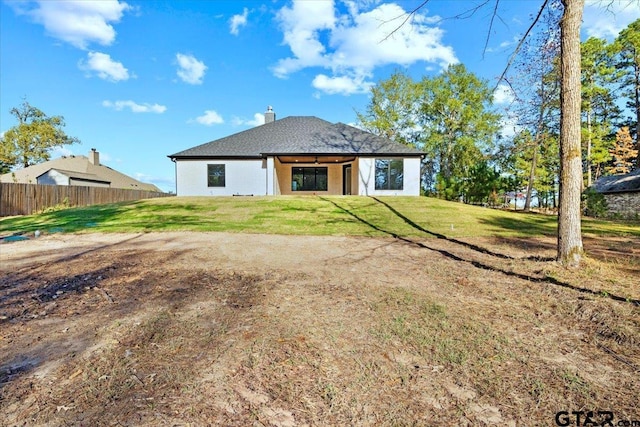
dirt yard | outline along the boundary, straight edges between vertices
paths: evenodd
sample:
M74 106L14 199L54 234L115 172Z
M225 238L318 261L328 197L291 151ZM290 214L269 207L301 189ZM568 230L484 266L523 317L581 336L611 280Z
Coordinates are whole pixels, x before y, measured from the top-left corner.
M593 421L601 423L611 414L616 422L640 420L640 240L631 238L584 239L590 255L581 271L565 271L553 262L554 242L548 239L419 240L203 233L152 233L144 234L54 234L27 241L0 244L0 425L15 426L253 425L259 426L350 425L485 425L516 426L560 425L574 411L593 411Z

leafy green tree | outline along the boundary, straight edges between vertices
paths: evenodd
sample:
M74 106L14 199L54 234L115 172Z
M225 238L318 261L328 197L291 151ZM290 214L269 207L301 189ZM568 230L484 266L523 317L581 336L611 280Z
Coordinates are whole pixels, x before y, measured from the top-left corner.
M501 203L505 205L510 204L510 198L507 193L512 193L516 194L520 192L523 187L523 178L519 173L520 169L516 165L518 158L522 155L522 151L518 148L516 143L522 132L518 132L512 139L500 139L496 150L492 157L492 161L496 165L500 172L500 185L499 190L504 199Z
M499 115L491 111L492 93L486 81L480 79L460 64L456 64L437 77L424 77L419 83L401 72L394 73L389 79L380 82L371 90L371 99L364 113L357 113L360 124L366 129L374 133L425 151L426 155L423 180L429 190L444 198L452 200L464 196L464 183L469 177L470 170L491 148L499 126Z
M475 163L470 169L468 178L465 183L464 194L465 202L475 204L486 204L495 205L497 202L497 194L501 189L500 174L495 168L490 165L489 161L486 160Z
M535 169L534 161L538 156L538 144L535 143L535 137L529 129L523 129L514 136L513 141L513 173L518 179L518 181L528 189L534 185L530 182L532 174L530 172L532 168Z
M0 174L4 174L10 172L11 169L9 165L2 161L0 161Z
M0 163L4 168L21 167L27 167L50 159L50 149L79 142L77 138L68 136L62 129L65 125L63 116L47 116L44 112L24 101L21 106L12 108L9 112L17 119L18 124L5 132L0 141Z
M357 118L361 127L368 131L406 145L419 148L419 134L417 114L420 96L420 86L412 78L401 72L397 71L387 79L380 82L371 89L371 99L364 113L356 112Z
M483 159L483 153L487 153L492 147L498 131L500 116L492 111L492 92L485 80L480 79L460 64L452 65L443 73L433 78L426 77L420 82L421 90L421 104L418 114L421 133L421 142L426 154L427 171L430 176L425 177L428 182L437 176L439 183L452 183L462 181L469 176L469 170L477 162ZM442 195L448 199L456 198L448 193Z

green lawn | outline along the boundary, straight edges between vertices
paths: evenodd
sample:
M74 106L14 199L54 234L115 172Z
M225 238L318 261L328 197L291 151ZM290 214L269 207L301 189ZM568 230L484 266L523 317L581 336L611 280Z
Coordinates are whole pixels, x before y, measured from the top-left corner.
M43 232L142 232L165 231L215 231L284 234L377 236L393 235L426 237L440 235L451 237L513 236L518 237L554 235L556 230L555 216L489 209L424 197L296 196L274 197L174 197L60 210L35 215L0 219L0 233L4 235L18 233L29 233L39 230ZM637 223L583 219L583 233L598 235L629 235L640 236L640 228Z

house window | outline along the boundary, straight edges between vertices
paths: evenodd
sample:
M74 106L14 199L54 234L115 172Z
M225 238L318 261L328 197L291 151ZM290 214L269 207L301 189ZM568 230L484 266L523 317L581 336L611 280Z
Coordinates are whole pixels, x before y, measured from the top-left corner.
M225 164L207 164L208 171L207 178L208 187L225 187Z
M294 167L292 170L292 191L327 191L328 187L327 180L327 167Z
M403 190L403 159L375 159L375 190Z

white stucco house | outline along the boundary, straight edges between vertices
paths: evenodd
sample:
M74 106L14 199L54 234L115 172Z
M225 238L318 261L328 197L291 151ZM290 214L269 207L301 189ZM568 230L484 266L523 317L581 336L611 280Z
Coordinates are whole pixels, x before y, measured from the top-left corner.
M167 156L175 163L176 179L176 195L181 196L285 195L407 195L416 196L420 195L422 152L387 139L342 123L333 123L311 116L291 116L277 120L270 106L265 115L265 124Z

